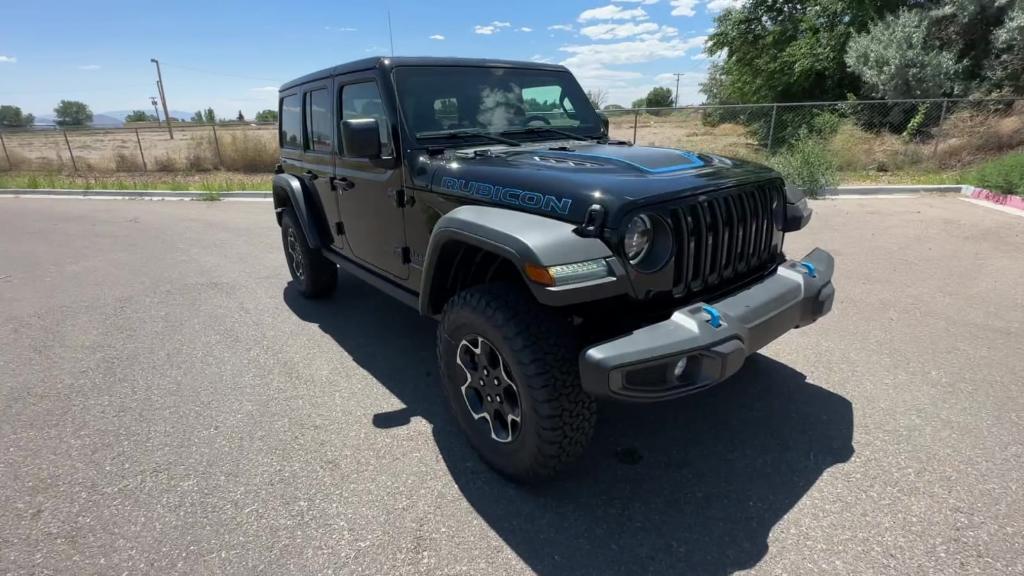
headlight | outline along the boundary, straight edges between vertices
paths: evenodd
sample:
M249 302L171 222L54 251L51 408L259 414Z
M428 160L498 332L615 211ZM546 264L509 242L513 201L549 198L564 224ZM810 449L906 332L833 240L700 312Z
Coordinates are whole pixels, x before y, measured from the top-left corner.
M653 234L653 230L651 220L647 215L637 215L628 224L624 235L623 246L627 257L631 264L637 264L646 254L650 247Z

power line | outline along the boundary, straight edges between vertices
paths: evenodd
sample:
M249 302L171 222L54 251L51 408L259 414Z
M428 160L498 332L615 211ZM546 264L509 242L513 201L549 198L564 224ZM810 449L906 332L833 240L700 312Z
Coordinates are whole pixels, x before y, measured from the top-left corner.
M173 64L169 64L165 62L160 63L165 67L173 68L222 77L228 77L253 80L272 82L280 84L280 80L263 77L258 77L211 71L192 67Z

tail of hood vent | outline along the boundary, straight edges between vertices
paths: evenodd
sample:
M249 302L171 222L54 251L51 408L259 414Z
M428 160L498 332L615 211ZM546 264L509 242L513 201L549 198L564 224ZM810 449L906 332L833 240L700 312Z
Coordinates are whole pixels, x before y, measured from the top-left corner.
M533 160L548 166L570 168L617 168L630 170L643 174L664 174L696 169L705 166L705 162L694 152L663 148L592 144L581 144L577 146L552 149L514 151L507 155L511 158L517 156L529 156Z

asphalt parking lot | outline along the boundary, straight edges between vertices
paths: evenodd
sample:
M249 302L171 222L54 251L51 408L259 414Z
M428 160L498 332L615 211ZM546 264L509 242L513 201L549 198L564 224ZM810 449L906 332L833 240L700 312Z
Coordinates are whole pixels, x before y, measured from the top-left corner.
M602 405L597 436L579 468L553 484L528 489L508 484L479 463L449 416L436 382L432 321L345 276L333 301L306 303L291 289L270 204L0 198L0 573L475 574L720 574L746 569L759 573L915 574L1022 573L1024 563L1024 220L944 196L922 198L820 201L809 230L786 239L791 257L822 245L837 257L837 298L833 314L772 344L729 381L707 393L657 406Z

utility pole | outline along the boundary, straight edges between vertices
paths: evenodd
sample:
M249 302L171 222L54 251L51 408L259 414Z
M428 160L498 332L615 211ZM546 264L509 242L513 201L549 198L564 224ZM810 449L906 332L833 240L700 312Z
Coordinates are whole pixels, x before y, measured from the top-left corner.
M174 139L167 103L167 101L164 89L159 61L155 58L151 58L151 62L155 63L158 76L158 87L160 99L163 107L169 135L170 139Z
M155 114L158 124L160 123L160 118L158 106L158 101L156 97L151 96L150 98L152 106L154 107L154 110Z
M390 9L386 9L387 20L387 24L389 39L391 56L394 57L394 48L392 28L391 20Z
M676 80L676 87L674 95L674 103L673 107L678 109L678 103L679 85L680 79L685 73L674 73Z

